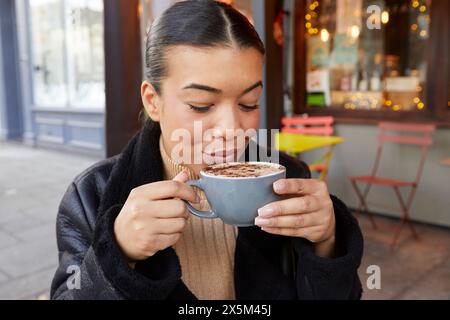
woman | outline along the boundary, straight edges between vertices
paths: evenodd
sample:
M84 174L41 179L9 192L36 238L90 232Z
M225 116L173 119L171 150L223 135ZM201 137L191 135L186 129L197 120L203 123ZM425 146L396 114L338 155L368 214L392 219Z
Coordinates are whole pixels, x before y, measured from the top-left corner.
M201 121L204 130L215 128L214 141L234 141L235 137L228 134L228 129L257 129L259 116L258 103L262 90L262 74L264 47L256 32L247 19L230 6L209 0L178 2L166 11L153 25L147 39L146 62L146 78L141 89L143 103L149 119L141 130L129 143L120 155L100 162L79 175L69 187L61 203L57 221L57 235L59 251L59 267L52 283L51 298L57 299L359 299L362 291L357 272L362 256L363 240L358 226L343 203L329 195L325 183L311 179L306 165L286 155L280 155L280 163L287 168L287 179L276 181L274 191L285 197L260 209L255 227L237 228L224 224L220 219L207 220L188 215L183 200L195 203L201 208L207 208L206 196L184 183L189 179L195 179L206 163L191 164L174 161L172 155L177 143L171 139L172 132L180 128L193 134L195 122ZM200 148L217 162L226 161L226 155L205 152L205 143L194 138L185 148ZM247 139L245 145L238 146L240 152L248 146Z

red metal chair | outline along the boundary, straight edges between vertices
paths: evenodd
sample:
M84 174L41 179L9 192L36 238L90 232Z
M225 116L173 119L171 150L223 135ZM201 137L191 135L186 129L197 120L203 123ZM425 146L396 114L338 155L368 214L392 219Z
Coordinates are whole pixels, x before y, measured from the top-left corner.
M362 208L367 214L374 229L378 228L375 221L367 206L367 197L372 185L392 187L397 197L400 204L402 214L401 221L395 232L391 247L394 247L404 224L407 223L415 239L418 239L418 235L409 216L409 211L421 177L429 147L432 143L432 134L435 130L435 126L431 125L385 122L381 122L379 125L378 147L374 166L370 175L366 176L354 176L350 177L354 189L360 201L357 213L360 213ZM421 157L418 169L414 180L403 180L377 176L377 173L385 143L393 143L421 146ZM410 191L405 202L399 188L409 187ZM361 183L366 185L363 193L356 183ZM392 131L398 132L398 134L392 134Z
M286 117L282 118L282 126L281 132L286 133L309 135L314 135L329 136L333 135L334 131L333 125L334 121L334 117L328 116L322 117ZM326 176L328 171L330 161L332 156L333 146L330 146L321 158L309 166L311 171L319 172L321 180L326 180Z

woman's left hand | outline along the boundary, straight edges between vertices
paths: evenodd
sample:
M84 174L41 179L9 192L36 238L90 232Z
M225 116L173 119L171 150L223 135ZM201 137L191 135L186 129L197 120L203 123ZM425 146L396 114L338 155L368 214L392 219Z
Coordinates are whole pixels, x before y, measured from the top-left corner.
M326 183L322 181L313 179L282 179L277 181L273 185L274 191L280 195L286 196L289 198L279 201L273 202L263 207L258 210L258 216L255 220L255 224L261 227L262 230L273 234L295 237L301 237L306 239L315 244L315 250L317 255L329 257L333 256L335 244L335 218L333 204L328 191Z

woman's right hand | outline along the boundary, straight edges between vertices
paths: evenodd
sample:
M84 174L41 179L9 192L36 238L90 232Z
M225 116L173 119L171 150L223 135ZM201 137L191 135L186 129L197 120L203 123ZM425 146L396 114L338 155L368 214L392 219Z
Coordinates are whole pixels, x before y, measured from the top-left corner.
M128 261L130 267L134 267L135 262L147 259L152 256L157 252L165 249L175 244L179 239L186 225L189 215L183 200L198 204L199 200L193 188L185 183L188 179L187 173L183 171L170 181L161 181L152 183L135 188L130 193L127 200L115 221L114 226L114 231L117 243Z

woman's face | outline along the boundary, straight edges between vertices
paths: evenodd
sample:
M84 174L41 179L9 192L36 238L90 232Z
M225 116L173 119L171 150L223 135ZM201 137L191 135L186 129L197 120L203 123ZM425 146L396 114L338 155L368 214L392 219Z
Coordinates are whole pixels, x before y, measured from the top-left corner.
M160 123L164 147L169 156L176 162L185 164L197 173L208 164L232 161L244 151L249 137L244 140L237 137L236 129L246 130L259 128L259 102L262 91L262 79L263 55L255 49L251 48L240 49L223 47L207 48L198 48L187 46L177 46L166 52L166 61L167 75L161 84L161 94L157 95L151 85L144 81L142 87L142 97L147 112L152 119ZM198 157L199 151L201 156L200 163ZM180 154L183 158L180 162Z

